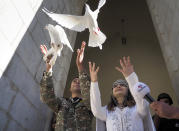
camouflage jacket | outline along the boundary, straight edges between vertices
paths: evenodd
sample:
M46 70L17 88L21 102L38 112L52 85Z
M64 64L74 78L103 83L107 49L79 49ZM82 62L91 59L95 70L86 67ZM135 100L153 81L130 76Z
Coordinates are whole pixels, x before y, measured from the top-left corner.
M53 83L52 76L50 73L44 72L43 77L40 84L40 92L41 100L45 103L55 112L56 116L56 120L55 131L91 131L92 129L92 123L93 115L91 111L90 104L90 81L89 77L85 72L79 73L80 85L82 97L82 100L76 104L73 104L73 102L71 98L62 98L64 97L58 98L57 99L54 93Z

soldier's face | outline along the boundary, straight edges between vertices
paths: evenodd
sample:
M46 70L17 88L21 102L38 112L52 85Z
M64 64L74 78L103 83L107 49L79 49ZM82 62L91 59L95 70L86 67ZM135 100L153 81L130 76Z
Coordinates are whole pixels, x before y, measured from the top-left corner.
M71 85L71 90L70 88L71 92L81 91L80 90L80 83L79 78L75 78L74 80L73 78Z

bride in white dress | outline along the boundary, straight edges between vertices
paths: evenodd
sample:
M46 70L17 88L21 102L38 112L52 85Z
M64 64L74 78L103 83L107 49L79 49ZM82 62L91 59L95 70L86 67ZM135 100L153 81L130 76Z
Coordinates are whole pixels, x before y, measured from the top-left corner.
M149 104L145 99L140 97L140 96L133 88L136 83L139 82L138 78L134 70L129 57L128 58L124 57L123 60L120 60L121 68L117 67L115 68L123 74L126 80L119 80L115 81L113 85L112 90L111 100L108 105L102 107L101 101L101 97L98 84L97 75L99 70L98 66L96 70L95 63L93 63L89 62L89 67L91 79L90 98L91 104L91 108L94 115L97 119L105 122L106 128L105 130L110 131L155 131L154 125L151 116L149 109Z

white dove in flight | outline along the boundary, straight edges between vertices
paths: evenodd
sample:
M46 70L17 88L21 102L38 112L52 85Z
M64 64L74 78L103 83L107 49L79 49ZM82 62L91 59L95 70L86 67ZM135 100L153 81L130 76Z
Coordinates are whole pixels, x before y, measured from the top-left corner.
M98 48L102 49L102 45L105 41L106 40L106 36L101 32L99 27L98 26L97 20L99 11L102 6L106 3L106 0L100 0L98 6L98 8L94 11L91 10L88 4L86 4L86 11L84 15L83 16L79 16L63 14L58 14L50 12L46 9L42 9L45 13L55 21L62 26L71 30L78 31L76 32L81 32L88 28L90 33L89 38L88 46L93 47L100 47Z
M47 58L52 57L50 60L49 64L52 66L54 65L57 58L57 56L61 56L61 52L63 48L63 45L67 45L72 51L73 53L73 50L69 42L65 32L63 28L62 27L58 25L54 26L50 24L49 24L44 28L48 30L50 36L51 42L51 47L48 51L47 48L45 45L40 45L41 50L44 55L44 58L43 56L44 61L47 61Z

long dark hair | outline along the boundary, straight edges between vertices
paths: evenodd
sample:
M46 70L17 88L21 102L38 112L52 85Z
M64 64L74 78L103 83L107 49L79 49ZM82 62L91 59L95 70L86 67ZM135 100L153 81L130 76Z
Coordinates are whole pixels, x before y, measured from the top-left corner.
M132 95L131 94L130 90L128 88L128 92L124 99L123 106L125 107L129 106L127 107L133 107L136 103ZM114 111L114 108L118 106L118 101L117 100L113 95L113 93L112 93L110 102L108 103L107 108L109 111Z

